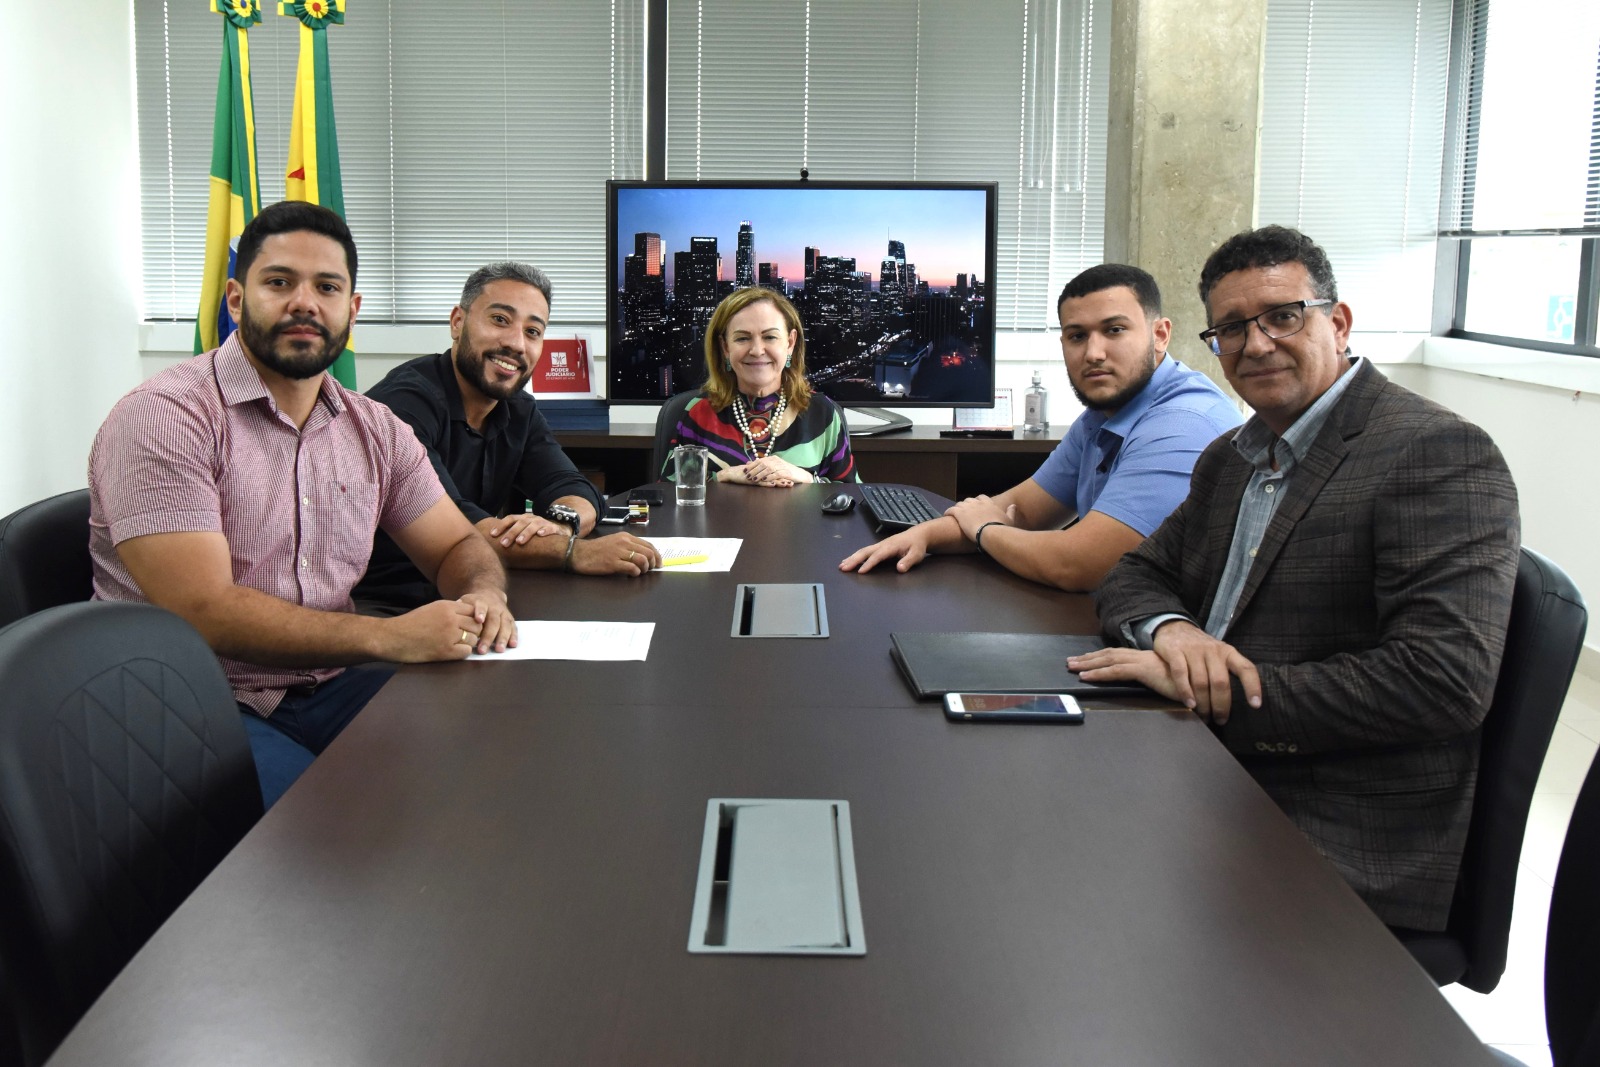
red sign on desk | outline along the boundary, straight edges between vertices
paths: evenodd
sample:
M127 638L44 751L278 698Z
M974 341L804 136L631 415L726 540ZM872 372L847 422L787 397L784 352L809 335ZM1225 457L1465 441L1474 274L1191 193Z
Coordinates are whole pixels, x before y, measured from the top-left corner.
M530 379L528 387L536 396L575 397L591 397L595 395L591 383L592 376L587 341L580 338L561 339L545 338L542 356Z

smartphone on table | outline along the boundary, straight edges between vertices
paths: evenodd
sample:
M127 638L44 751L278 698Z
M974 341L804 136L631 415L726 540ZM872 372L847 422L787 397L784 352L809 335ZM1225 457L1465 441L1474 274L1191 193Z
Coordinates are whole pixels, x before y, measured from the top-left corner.
M625 524L631 510L627 504L622 505L608 505L599 520L600 524L616 525Z
M945 716L953 722L1049 722L1069 724L1082 724L1085 715L1074 697L1066 694L978 694L950 693L945 696Z

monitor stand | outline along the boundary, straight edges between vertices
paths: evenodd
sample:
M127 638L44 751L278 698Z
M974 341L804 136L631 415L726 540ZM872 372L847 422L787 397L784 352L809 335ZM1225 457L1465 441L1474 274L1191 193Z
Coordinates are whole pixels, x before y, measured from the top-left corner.
M849 436L873 436L910 431L913 425L910 419L882 408L846 405ZM863 426L857 424L854 418L858 415L865 415L880 421Z

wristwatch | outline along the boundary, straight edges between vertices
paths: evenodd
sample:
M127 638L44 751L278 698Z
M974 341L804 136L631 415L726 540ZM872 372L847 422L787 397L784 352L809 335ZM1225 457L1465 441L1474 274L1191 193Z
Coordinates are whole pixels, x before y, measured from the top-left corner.
M547 507L544 516L551 521L566 525L573 530L574 534L578 533L581 523L580 515L574 508L558 503L553 503Z

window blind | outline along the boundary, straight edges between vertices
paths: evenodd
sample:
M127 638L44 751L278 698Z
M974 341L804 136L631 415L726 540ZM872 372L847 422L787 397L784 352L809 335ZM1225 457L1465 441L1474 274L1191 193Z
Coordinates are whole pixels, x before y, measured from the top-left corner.
M1000 191L998 278L993 279L997 325L1011 330L1053 327L1055 297L1068 278L1102 258L1109 18L1108 0L1005 0L983 5L937 0L791 0L755 5L739 0L675 0L668 10L667 177L671 179L797 179L802 167L821 180L998 181Z
M1553 0L1535 5L1494 0L1464 0L1458 5L1463 47L1456 73L1460 117L1453 135L1446 173L1447 194L1440 224L1446 232L1468 234L1524 233L1528 231L1600 234L1600 8L1590 0Z
M1442 148L1450 54L1451 0L1269 0L1264 69L1258 220L1298 227L1327 250L1339 281L1341 297L1353 306L1359 331L1429 331L1431 324Z
M1589 164L1584 217L1585 225L1600 231L1600 46L1597 45L1593 103L1591 111Z
M441 322L471 270L493 258L522 258L545 268L554 281L554 314L564 325L604 322L605 179L643 177L645 0L546 5L478 0L446 4L396 0L388 4L351 4L346 24L327 29L348 221L358 242L364 322ZM144 260L144 316L149 320L192 320L197 302L222 21L202 4L166 0L134 5ZM299 25L268 5L261 24L249 31L262 202L282 199Z

